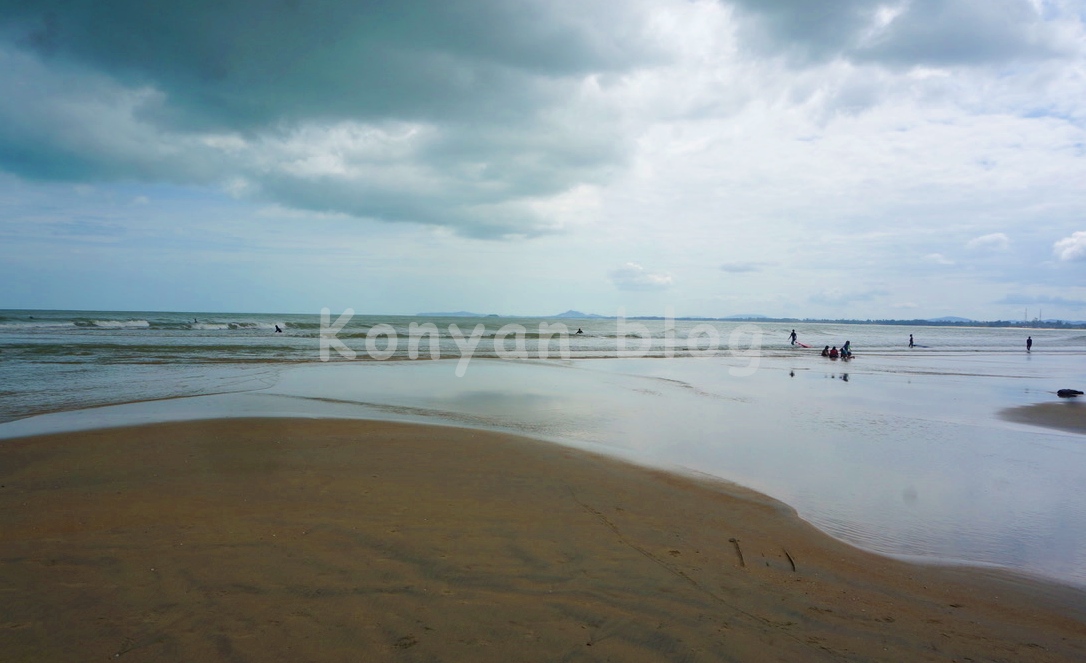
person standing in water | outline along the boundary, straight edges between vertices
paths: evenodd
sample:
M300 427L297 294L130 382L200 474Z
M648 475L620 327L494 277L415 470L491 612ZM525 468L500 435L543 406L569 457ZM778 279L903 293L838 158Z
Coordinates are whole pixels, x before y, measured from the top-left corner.
M1026 346L1027 352L1031 352L1032 342L1033 344L1031 336L1027 336Z
M909 347L912 348L914 347L914 343L913 336L914 335L910 334L909 339Z
M795 330L793 328L790 335L790 339L791 345L795 345L797 341L797 335Z

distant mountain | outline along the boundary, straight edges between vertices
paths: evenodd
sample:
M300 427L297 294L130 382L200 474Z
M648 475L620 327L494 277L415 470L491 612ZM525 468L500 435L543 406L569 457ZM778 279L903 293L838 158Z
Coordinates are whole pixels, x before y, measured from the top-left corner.
M568 318L591 319L598 319L604 318L608 317L596 314L588 314L574 310L568 310L568 311L552 316L558 318Z
M975 322L971 319L961 317L951 316L945 316L943 317L935 318L926 320L929 322L952 323L966 323Z
M462 311L454 311L450 312L425 312L417 313L415 317L497 317L496 314L490 314Z
M733 315L720 318L722 320L747 320L764 319L768 319L768 316L759 314L740 314L738 315Z

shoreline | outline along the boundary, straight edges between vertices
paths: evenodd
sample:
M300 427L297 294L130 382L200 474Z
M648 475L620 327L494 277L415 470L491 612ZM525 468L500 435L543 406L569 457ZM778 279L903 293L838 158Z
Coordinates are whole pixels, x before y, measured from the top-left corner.
M972 366L985 370L971 377L855 371L849 377L820 362L807 365L766 359L755 376L731 379L726 362L697 360L554 363L481 361L460 378L450 362L329 364L295 368L278 374L261 388L213 395L147 400L32 417L0 425L0 438L159 423L245 417L275 417L367 419L475 428L536 438L682 474L694 470L743 485L786 503L819 529L851 545L898 559L1004 568L1076 587L1086 587L1079 532L1086 516L1076 488L1086 474L1073 460L1082 448L1077 433L1010 422L999 413L1009 406L1032 404L1041 394L1033 378L1024 379L1024 394L1009 399L1001 383L1002 364ZM1035 374L1047 366L1028 361ZM779 417L784 403L792 416Z
M0 588L0 649L13 660L57 660L125 654L138 660L220 658L343 660L365 653L454 660L508 660L528 650L537 659L583 656L629 660L755 658L766 660L946 660L963 657L1074 660L1085 658L1086 591L996 569L918 564L864 552L817 530L782 503L735 484L670 473L555 444L482 430L375 421L253 418L189 421L11 439L0 445Z

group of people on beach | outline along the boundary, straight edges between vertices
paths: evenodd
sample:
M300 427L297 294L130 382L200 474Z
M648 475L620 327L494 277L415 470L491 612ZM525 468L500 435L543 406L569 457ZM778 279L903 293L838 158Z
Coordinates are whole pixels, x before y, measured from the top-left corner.
M842 359L847 360L852 358L851 343L850 341L846 341L839 350L836 346L825 346L820 355L832 359Z
M833 359L852 359L851 341L847 341L841 346L840 350L835 346L832 347L827 344L821 352L821 356ZM799 342L796 331L793 329L789 335L791 345L798 345L804 348L810 347Z

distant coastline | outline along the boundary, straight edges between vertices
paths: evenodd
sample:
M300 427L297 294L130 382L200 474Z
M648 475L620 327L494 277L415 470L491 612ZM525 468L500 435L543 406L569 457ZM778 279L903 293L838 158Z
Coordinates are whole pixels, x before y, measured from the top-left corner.
M745 322L766 323L912 326L978 328L1065 329L1086 329L1086 320L1073 321L1050 319L983 321L951 316L931 319L883 319L778 317L750 314L718 317L700 316L677 316L673 318L662 316L633 315L625 316L625 320L660 321L666 320L704 322ZM306 316L312 313L221 311L204 311L194 312L154 310L52 309L0 309L0 324L9 323L40 315L47 318L56 314L79 313L87 317L114 314L145 316L149 314L165 314L204 319L229 315L250 316ZM552 315L516 315L462 311L438 312L422 312L414 314L388 314L368 312L361 314L370 317L470 318L539 319L617 320L620 316L596 314L570 310Z
M964 319L916 319L910 320L888 319L834 319L812 318L777 318L757 316L753 317L733 317L718 318L688 317L676 317L674 320L707 321L794 323L842 324L853 325L933 326L954 327L1010 328L1039 329L1086 329L1086 321L1039 320L1029 321L979 321ZM652 320L664 320L662 316L631 316L627 319Z
M661 320L727 322L758 322L762 323L876 325L1003 328L1046 329L1086 329L1086 321L1045 320L1017 321L1006 320L982 321L952 316L930 319L851 319L772 317L761 315L741 315L720 317L680 316L669 318L658 316L630 315L624 318L630 320ZM618 317L571 310L553 315L517 315L487 314L462 311L450 312L431 312L417 313L414 317L467 317L538 318L542 319L561 318L609 320L619 319Z

